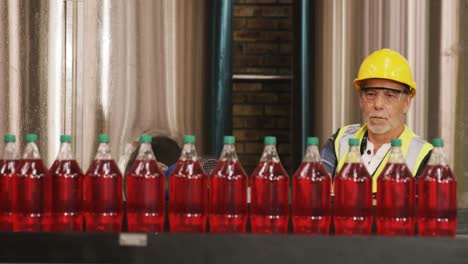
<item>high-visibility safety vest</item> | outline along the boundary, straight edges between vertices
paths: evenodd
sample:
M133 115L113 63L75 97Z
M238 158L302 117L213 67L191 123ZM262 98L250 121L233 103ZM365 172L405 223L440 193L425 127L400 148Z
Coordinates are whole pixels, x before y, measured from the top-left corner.
M408 128L405 125L405 127L399 138L402 142L402 152L406 163L413 176L417 173L418 169L426 155L432 150L433 146L429 143L418 136ZM334 145L336 158L338 162L336 169L337 174L344 164L349 150L349 138L359 138L359 145L361 145L364 136L367 129L366 125L355 124L353 125L349 125L341 128L336 137ZM377 179L383 170L388 160L390 151L389 150L371 177L373 178L372 189L373 193L377 192Z

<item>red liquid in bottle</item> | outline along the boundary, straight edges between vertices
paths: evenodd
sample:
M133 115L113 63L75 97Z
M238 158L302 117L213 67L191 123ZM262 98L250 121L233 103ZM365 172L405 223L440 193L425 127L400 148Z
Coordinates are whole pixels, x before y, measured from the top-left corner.
M364 165L357 163L345 163L343 169L335 176L334 187L334 218L335 234L340 235L367 235L371 234L372 220L372 179L369 175Z
M448 166L438 165L435 166L427 165L423 172L418 180L418 227L420 236L455 236L457 221L457 184L455 178Z
M187 160L183 161L179 160L169 178L169 216L170 232L205 232L206 228L208 191L207 186L207 177L198 161Z
M405 164L392 164L388 163L377 181L377 231L379 235L398 236L409 236L414 235L414 228L415 220L414 216L415 208L415 204L414 200L415 194L415 181L409 170Z
M251 177L251 225L252 233L288 233L289 206L289 177L280 162L263 161L258 164Z
M14 227L14 231L26 231L30 232L49 231L52 225L52 219L50 215L50 201L46 195L46 194L51 193L51 181L48 172L41 159L26 159L19 162L18 170L16 176L17 189Z
M210 177L210 212L209 216L210 232L215 233L246 233L247 213L247 177L239 162L237 161L219 161L213 171Z
M329 234L331 218L331 178L325 168L316 162L302 162L300 166L293 177L293 193L292 216L292 220L294 233L311 234Z
M56 160L50 168L50 172L52 183L52 192L46 195L51 195L50 199L52 202L52 215L53 223L51 229L53 231L65 232L74 231L83 231L82 199L83 197L83 174L78 164L75 160Z
M126 178L127 184L127 212L128 230L131 232L163 232L165 211L165 177L158 165L156 160L136 160Z
M0 163L0 231L13 231L13 221L14 223L13 213L14 197L16 197L15 169L17 161L15 160L2 160Z
M86 231L91 232L120 232L122 224L122 177L114 160L94 160L87 172L84 181L85 195L85 199L84 203L85 207L85 217Z

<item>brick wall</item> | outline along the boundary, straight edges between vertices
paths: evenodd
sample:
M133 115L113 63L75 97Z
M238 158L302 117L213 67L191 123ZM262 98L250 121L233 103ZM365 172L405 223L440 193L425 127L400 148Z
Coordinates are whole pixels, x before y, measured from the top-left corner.
M292 46L292 0L235 0L233 15L234 16L233 49L233 72L240 74L291 74Z
M250 175L258 162L262 153L264 136L272 135L277 137L279 154L284 166L290 174L291 154L290 136L291 118L291 81L289 77L272 80L262 80L258 78L233 80L233 133L237 141L236 146L239 157L246 171ZM233 60L233 74L291 76L292 69L292 0L236 0L234 5Z
M236 148L238 152L239 158L248 174L252 172L259 160L263 149L263 138L268 135L277 136L277 146L281 160L288 171L291 163L290 128L290 82L266 81L239 81L234 83L233 90L233 133L236 138Z

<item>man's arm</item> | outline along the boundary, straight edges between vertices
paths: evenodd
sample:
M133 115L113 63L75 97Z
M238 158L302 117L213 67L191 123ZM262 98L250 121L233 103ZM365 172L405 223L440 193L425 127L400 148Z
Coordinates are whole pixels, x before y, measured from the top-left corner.
M419 167L415 176L415 177L419 177L419 176L423 171L426 166L429 159L431 155L432 151L431 149L426 155L422 161Z
M324 147L321 152L321 160L324 165L324 166L329 173L333 176L334 176L336 167L337 166L337 162L334 145L335 139L339 131L339 128L327 141L324 146Z

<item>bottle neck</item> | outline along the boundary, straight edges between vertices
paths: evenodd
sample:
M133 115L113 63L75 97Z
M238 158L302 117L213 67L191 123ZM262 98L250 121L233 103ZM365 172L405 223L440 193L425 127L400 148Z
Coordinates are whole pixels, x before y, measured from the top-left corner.
M57 158L57 160L74 160L73 152L72 149L71 144L67 142L66 142L61 143L61 144Z
M139 150L136 160L156 160L156 158L153 151L150 143L142 143L139 148Z
M280 162L279 156L277 152L276 147L274 144L268 144L270 145L265 145L263 153L261 158L260 161L269 161Z
M404 164L405 162L405 160L403 156L401 147L399 146L393 146L391 149L391 150L388 162L390 163L399 164Z
M361 156L359 148L359 146L351 146L348 154L346 159L346 163L361 163Z
M108 143L100 143L98 147L97 152L95 158L97 160L111 160L112 158L110 151L110 147Z
M5 160L16 160L18 157L16 146L17 145L13 142L7 142L4 149L3 158Z
M23 159L40 159L40 154L37 146L35 142L29 142L26 146L23 155Z
M444 152L442 148L440 147L434 147L431 154L430 158L428 162L428 165L433 166L437 165L441 165L445 166L449 164L448 163Z
M306 150L305 156L303 160L303 162L320 162L321 160L321 158L318 147L317 145L309 145Z
M234 144L225 144L223 147L222 153L221 154L219 160L228 161L226 160L233 161L237 161L238 159Z
M195 145L190 143L185 143L182 149L182 151L179 160L185 161L186 160L190 160L194 161L198 160L198 156L195 147Z

